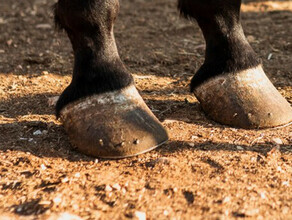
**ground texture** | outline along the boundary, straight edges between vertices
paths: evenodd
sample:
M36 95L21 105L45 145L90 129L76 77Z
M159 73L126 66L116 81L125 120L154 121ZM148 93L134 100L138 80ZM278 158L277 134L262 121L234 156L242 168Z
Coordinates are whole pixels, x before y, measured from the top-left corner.
M226 219L239 218L262 219L292 219L292 125L276 129L256 130L235 129L217 124L204 116L195 97L189 93L189 83L192 76L202 63L204 56L204 41L197 25L179 18L174 0L121 0L121 12L115 28L116 36L122 59L134 74L137 86L146 102L168 130L170 135L170 141L158 149L144 155L124 160L100 160L82 155L71 149L68 139L60 123L54 116L54 108L48 104L49 98L59 95L70 81L73 58L70 45L64 33L56 33L52 21L51 6L55 0L36 0L6 1L2 0L0 12L0 205L0 219L56 219L61 215L60 219L65 219L66 215L76 215L83 219L136 219L194 219ZM245 1L242 8L242 16L243 24L248 40L262 59L267 74L283 95L292 103L292 1Z

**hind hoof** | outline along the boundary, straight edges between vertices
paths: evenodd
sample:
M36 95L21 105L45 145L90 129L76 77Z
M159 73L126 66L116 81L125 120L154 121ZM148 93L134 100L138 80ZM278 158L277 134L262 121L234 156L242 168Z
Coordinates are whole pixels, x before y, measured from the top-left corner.
M168 139L168 135L166 131L158 120L147 106L133 85L120 91L111 92L92 96L84 99L79 100L66 106L61 112L61 120L72 144L81 152L93 157L116 159L134 156L147 152L165 143Z
M195 89L194 93L200 102L203 109L208 116L215 121L230 126L249 129L260 128L267 128L276 127L287 124L292 121L292 110L290 105L281 95L266 76L261 66L256 67L258 68L249 69L235 74L227 74L214 78L210 79Z

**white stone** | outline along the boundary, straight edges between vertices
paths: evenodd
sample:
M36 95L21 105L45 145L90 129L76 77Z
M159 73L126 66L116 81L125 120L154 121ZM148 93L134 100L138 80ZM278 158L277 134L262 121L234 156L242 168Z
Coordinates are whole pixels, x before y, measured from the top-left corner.
M112 184L112 188L118 191L122 190L121 189L121 186L117 183L113 185Z
M41 168L42 170L46 170L48 168L43 164L41 164Z
M146 220L146 213L145 212L137 211L135 213L135 217L136 217L140 220Z
M244 150L244 148L240 146L236 146L237 149L240 150Z
M42 131L40 130L35 130L37 131L33 132L33 135L37 136L38 135L42 135Z
M75 173L74 177L75 176L77 178L79 178L81 176L80 173Z
M60 197L55 197L53 200L54 203L56 204L60 204L62 200Z
M168 214L170 213L166 210L164 210L163 214L166 216L170 215Z
M266 197L265 192L261 192L260 195L260 196L262 199L266 199Z
M251 209L246 211L245 214L249 216L253 216L259 213L259 209L254 208L256 209Z
M228 197L226 197L223 199L223 203L227 203L231 201L230 197L226 196Z
M279 138L274 138L273 137L272 142L277 145L282 145L283 143L283 141Z
M112 191L112 187L108 185L106 185L105 190L105 191L110 192Z
M65 183L69 181L68 177L66 177L62 179L62 183Z

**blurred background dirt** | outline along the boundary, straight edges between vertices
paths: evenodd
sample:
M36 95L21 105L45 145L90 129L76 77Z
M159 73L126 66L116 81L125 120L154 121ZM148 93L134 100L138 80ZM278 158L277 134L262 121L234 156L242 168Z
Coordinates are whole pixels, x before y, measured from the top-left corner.
M116 37L121 57L134 75L137 86L146 102L168 130L170 134L170 141L158 149L138 157L116 161L91 158L72 150L60 122L55 119L53 107L48 105L49 98L59 95L70 82L73 58L71 47L64 33L57 33L54 29L51 10L54 0L34 0L8 1L0 0L0 207L1 219L47 219L55 219L62 213L66 212L84 219L186 219L224 219L239 218L262 219L292 219L292 125L276 129L254 130L236 129L219 125L204 116L195 97L189 93L189 81L203 61L205 44L198 26L179 17L174 0L121 0L121 11L115 26ZM292 1L252 1L244 1L242 8L242 21L247 38L262 59L266 73L284 96L292 104L292 27Z

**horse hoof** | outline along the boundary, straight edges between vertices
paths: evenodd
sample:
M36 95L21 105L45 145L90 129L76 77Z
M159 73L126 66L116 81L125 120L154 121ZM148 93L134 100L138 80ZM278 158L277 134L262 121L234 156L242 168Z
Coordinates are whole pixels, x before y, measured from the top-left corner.
M266 76L261 66L250 69L234 74L227 74L214 78L210 79L198 87L194 92L206 114L215 121L226 125L248 129L276 127L287 124L292 121L292 110L290 105L281 95Z
M96 95L74 102L65 106L60 115L62 121L65 129L69 136L71 143L80 151L90 156L113 159L125 158L138 155L149 151L165 143L168 139L168 134L159 121L147 106L134 86L130 86L122 90Z

